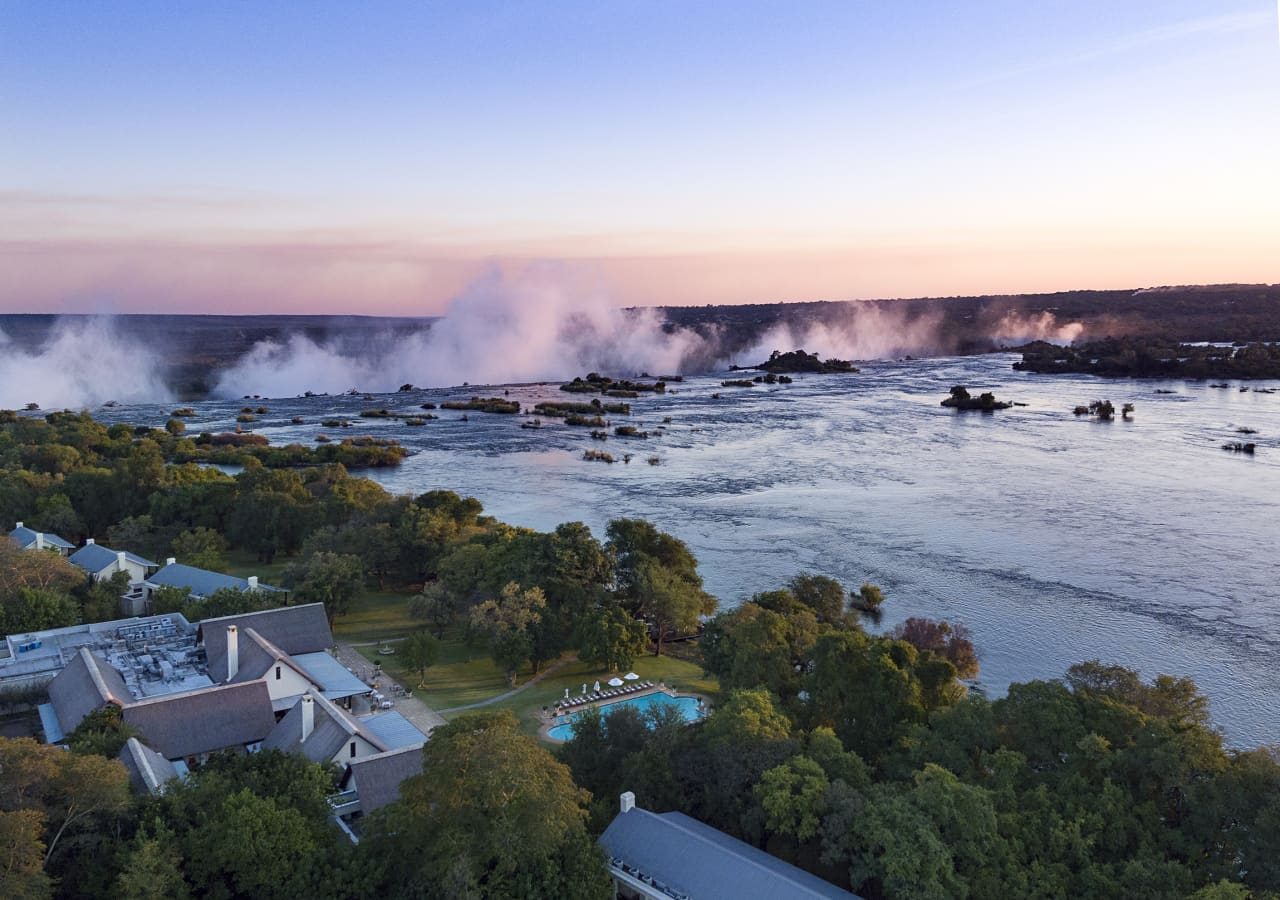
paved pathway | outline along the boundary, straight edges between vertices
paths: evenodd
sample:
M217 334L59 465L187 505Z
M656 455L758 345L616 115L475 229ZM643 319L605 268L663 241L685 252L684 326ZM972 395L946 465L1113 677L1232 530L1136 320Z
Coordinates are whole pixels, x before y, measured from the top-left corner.
M527 682L520 686L504 693L484 700L469 704L446 709L440 712L444 713L453 713L482 707L503 701L518 694L564 667L578 661L577 657L573 656L547 668L531 678Z
M390 686L400 683L384 671L377 677L380 685L379 690L393 698L397 710L422 731L429 734L432 729L440 725L446 724L444 717L428 706L416 696L394 696ZM373 683L375 668L372 663L356 650L354 644L339 642L336 646L335 656L346 666L367 683ZM360 646L379 645L384 642L371 642Z

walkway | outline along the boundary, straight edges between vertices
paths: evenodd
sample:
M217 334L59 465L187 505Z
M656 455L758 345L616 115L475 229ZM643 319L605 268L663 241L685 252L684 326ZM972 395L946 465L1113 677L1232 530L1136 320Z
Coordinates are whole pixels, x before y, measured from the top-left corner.
M376 676L381 686L379 690L393 698L397 710L423 732L429 734L435 727L446 724L444 717L415 696L394 696L390 686L400 684L384 670L381 674ZM372 683L375 677L374 665L356 650L354 644L338 641L335 652L337 659L367 683ZM371 646L380 645L384 642L370 642L359 646Z
M579 660L576 656L562 660L535 675L522 685L504 693L484 700L469 704L450 708L440 711L444 713L454 713L478 708L501 702L518 694L559 670Z

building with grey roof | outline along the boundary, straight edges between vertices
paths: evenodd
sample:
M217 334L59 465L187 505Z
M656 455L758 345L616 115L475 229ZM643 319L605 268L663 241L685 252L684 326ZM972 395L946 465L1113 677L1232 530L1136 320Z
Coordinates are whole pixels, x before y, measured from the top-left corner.
M228 627L234 625L241 634L249 628L287 654L293 655L323 651L333 646L333 639L323 604L314 603L204 620L199 623L199 638L205 647L210 677L216 682L226 682L235 676L228 667Z
M300 753L315 762L346 764L359 758L389 751L412 742L413 738L396 729L393 734L395 745L371 728L370 723L378 717L356 718L327 699L319 692L312 690L304 694L275 727L263 742L263 748ZM418 745L426 741L426 736L414 729Z
M657 814L635 806L632 792L622 794L621 810L598 840L604 850L619 898L627 900L720 900L856 900L856 895L679 812Z
M65 556L75 548L73 544L59 536L51 533L39 532L24 526L24 522L18 521L14 529L9 533L9 537L16 542L20 548L30 550L40 549L53 551Z
M130 737L118 757L127 770L131 784L138 793L161 794L168 782L179 777L179 773L174 764L144 744L135 737Z
M178 563L172 556L161 569L145 580L150 588L163 587L172 587L188 590L194 599L204 599L221 590L284 592L284 589L261 583L256 576L242 578Z
M123 707L132 697L120 673L85 647L80 647L66 667L49 683L48 692L60 735L50 740L58 740L75 730L85 716L109 704ZM51 730L46 722L46 733Z
M130 585L144 582L151 570L156 569L158 564L126 551L119 551L97 544L93 538L87 540L85 546L70 555L68 561L85 571L95 581L109 579L119 572L125 572L129 577Z
M266 684L260 680L239 684L215 686L194 691L151 698L124 705L123 719L141 740L169 760L199 759L217 751L255 749L271 731L276 722Z
M412 745L356 759L351 762L343 776L340 786L348 794L343 798L350 806L350 812L367 815L400 798L400 784L407 778L421 773L423 768L423 744Z

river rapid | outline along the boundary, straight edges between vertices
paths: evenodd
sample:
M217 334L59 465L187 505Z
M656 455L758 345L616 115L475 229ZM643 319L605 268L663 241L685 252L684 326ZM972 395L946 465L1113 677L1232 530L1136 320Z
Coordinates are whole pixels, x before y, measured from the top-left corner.
M644 439L591 440L587 430L544 418L540 430L519 427L529 417L434 410L440 418L415 429L398 420L358 419L350 430L322 429L320 419L377 407L416 413L421 402L502 394L504 389L471 387L362 397L334 396L263 401L271 410L251 427L277 443L312 442L316 434L393 436L415 452L397 469L366 473L397 493L446 488L481 499L487 512L509 522L546 531L562 521L583 520L600 536L609 518L643 517L687 541L700 561L707 586L726 608L805 571L831 575L853 588L868 580L885 588L885 629L912 615L949 619L969 626L981 658L981 688L996 696L1014 681L1060 677L1071 663L1094 658L1131 667L1148 677L1161 673L1190 676L1210 698L1213 720L1236 747L1280 742L1280 394L1280 383L1141 381L1027 374L1012 370L1013 354L866 363L859 375L798 376L793 385L723 388L722 375L689 377L667 394L631 400L633 415L610 421L664 433ZM992 414L954 412L938 405L954 383L1027 404ZM187 432L231 430L243 400L198 402ZM1073 406L1104 398L1137 406L1131 422L1072 416ZM98 411L102 419L161 425L170 407L132 406ZM589 400L547 384L505 388L527 408L539 400ZM613 465L581 459L585 448L606 450L619 459ZM1255 456L1225 452L1222 443L1256 441Z

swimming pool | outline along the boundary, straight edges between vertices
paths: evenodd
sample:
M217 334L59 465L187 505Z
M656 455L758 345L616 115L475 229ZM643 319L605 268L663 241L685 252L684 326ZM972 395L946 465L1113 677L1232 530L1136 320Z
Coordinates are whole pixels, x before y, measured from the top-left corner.
M697 698L684 696L672 697L664 693L658 692L619 700L597 707L604 717L624 706L632 707L643 713L654 707L673 707L678 708L687 722L698 721L703 715ZM573 714L569 722L557 725L548 730L547 735L551 740L564 742L573 737L573 722L582 712Z

